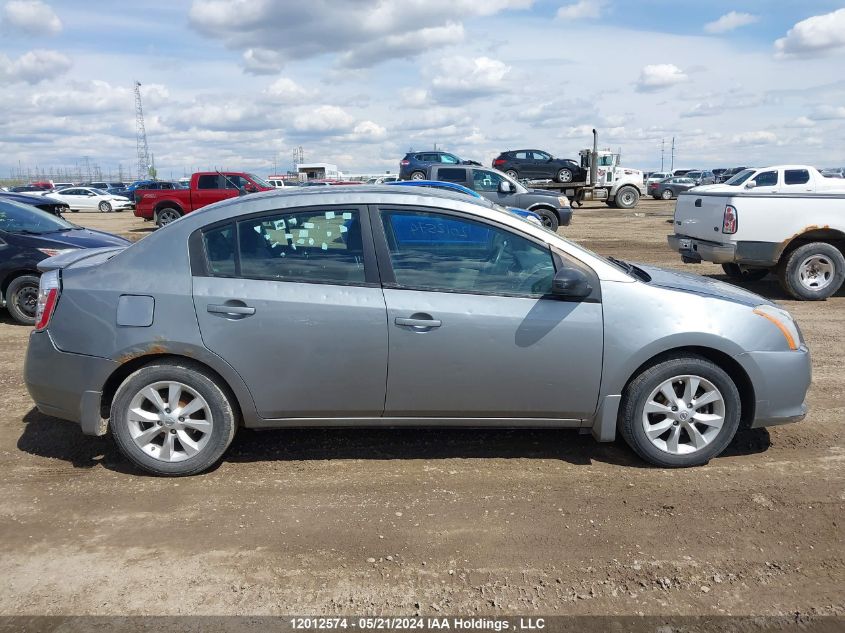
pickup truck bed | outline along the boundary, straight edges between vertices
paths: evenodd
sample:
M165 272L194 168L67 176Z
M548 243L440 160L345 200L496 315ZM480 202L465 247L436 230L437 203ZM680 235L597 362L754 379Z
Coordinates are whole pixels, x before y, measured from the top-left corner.
M746 279L761 278L770 272L776 273L785 291L796 299L817 300L826 298L837 292L845 279L845 193L783 194L770 194L751 192L730 193L692 190L681 194L676 204L674 219L674 234L668 236L669 247L678 252L686 263L708 261L721 264L729 276Z

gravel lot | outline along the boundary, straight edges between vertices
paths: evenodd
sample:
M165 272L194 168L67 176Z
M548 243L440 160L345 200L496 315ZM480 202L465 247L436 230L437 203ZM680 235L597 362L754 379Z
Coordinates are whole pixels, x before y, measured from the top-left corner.
M291 430L239 433L222 465L206 475L180 480L153 478L131 470L108 438L84 437L75 426L37 413L20 378L28 330L0 314L0 471L0 614L479 613L496 614L845 614L845 438L845 292L823 303L788 302L772 277L748 288L781 302L797 317L814 356L809 416L803 423L741 434L726 454L700 469L662 470L643 465L621 442L603 446L573 431L381 430ZM674 267L685 267L665 245L673 204L648 200L631 212L596 206L579 210L564 234L606 255ZM73 221L140 239L152 226L126 214L72 214ZM712 276L722 273L714 264L684 268Z

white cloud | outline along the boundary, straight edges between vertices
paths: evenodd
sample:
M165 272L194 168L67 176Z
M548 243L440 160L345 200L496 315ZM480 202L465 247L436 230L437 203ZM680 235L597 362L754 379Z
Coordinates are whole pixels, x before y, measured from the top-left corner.
M753 14L731 11L712 22L705 24L704 29L707 33L719 34L735 30L735 29L755 23L759 21L759 16Z
M72 65L71 60L66 56L58 52L50 50L33 50L23 54L19 58L14 60L0 53L0 83L22 81L27 83L34 84L46 79L52 79L66 72Z
M282 77L273 82L264 90L264 94L275 104L286 105L302 103L306 102L314 96L313 92L304 88L290 78Z
M687 81L688 77L680 68L673 64L656 64L643 67L637 84L637 90L641 92L652 92L662 90Z
M3 24L13 29L19 29L31 35L54 35L62 31L62 22L50 6L39 0L11 0L3 6Z
M817 121L845 119L845 106L820 105L815 108L809 116L810 119Z
M354 118L344 110L339 107L331 105L323 105L316 108L311 112L301 114L296 116L293 121L294 130L301 132L338 133L347 131L353 127L354 122Z
M382 126L372 121L366 120L356 124L348 140L367 142L382 141L387 135L387 130Z
M800 116L789 123L786 127L803 128L808 128L815 127L816 123L808 117L804 116Z
M603 11L607 4L607 0L579 0L578 2L560 7L556 14L557 19L566 20L592 19L596 19L602 16Z
M435 64L435 75L431 80L432 91L442 100L466 100L507 90L506 78L511 71L511 67L500 61L485 56L473 58L458 56L444 58Z
M403 105L409 108L422 108L428 106L430 103L430 96L427 90L420 88L403 88L400 92L400 98Z
M733 136L733 143L736 145L765 145L777 143L778 138L773 132L767 131L753 131L751 132L743 133Z
M845 7L830 13L811 17L797 23L787 33L785 37L775 40L775 57L784 58L821 55L835 49L845 47Z
M681 117L687 118L698 117L703 117L719 115L724 111L724 107L718 104L708 102L696 103L692 108L682 113L681 112Z
M244 70L248 73L257 75L276 74L280 72L284 64L282 56L276 51L260 48L249 48L242 54Z

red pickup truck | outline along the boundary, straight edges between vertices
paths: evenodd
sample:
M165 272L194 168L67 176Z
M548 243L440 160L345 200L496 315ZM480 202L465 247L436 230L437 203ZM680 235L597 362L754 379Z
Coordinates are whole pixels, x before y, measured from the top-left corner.
M239 172L199 172L192 175L189 188L185 189L139 189L135 191L135 216L148 220L153 220L160 228L185 214L218 201L249 193L274 189L270 184L252 174Z

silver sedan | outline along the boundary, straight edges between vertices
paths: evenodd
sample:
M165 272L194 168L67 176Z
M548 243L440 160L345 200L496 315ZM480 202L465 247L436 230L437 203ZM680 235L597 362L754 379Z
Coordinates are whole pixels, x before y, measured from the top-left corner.
M810 357L797 325L787 312L757 295L711 279L601 257L549 231L497 210L491 204L443 191L363 186L268 192L218 203L186 216L127 248L83 250L44 261L36 328L30 339L24 376L30 393L41 412L78 422L85 434L101 435L110 430L122 453L139 468L162 475L188 475L204 471L222 458L238 427L259 428L319 426L468 426L577 428L591 431L597 441L613 441L619 433L644 460L665 467L702 465L725 449L741 426L764 426L802 420L810 377Z

